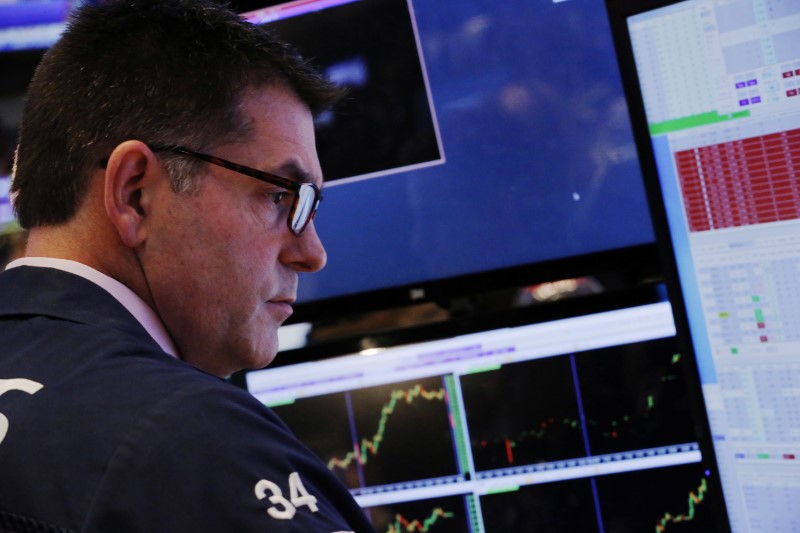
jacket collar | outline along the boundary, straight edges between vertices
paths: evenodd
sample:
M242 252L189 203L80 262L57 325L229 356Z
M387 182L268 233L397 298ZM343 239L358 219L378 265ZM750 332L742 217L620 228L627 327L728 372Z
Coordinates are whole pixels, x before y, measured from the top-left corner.
M135 337L145 337L160 350L158 344L128 310L110 294L94 283L77 275L51 268L19 266L0 273L0 318L15 316L36 315L87 324L103 328L110 328Z

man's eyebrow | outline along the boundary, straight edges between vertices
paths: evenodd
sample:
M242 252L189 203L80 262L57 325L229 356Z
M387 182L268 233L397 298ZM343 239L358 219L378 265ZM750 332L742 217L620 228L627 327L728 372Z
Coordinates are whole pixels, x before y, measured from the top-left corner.
M295 161L289 160L271 172L296 182L301 183L313 183L315 178L304 168Z

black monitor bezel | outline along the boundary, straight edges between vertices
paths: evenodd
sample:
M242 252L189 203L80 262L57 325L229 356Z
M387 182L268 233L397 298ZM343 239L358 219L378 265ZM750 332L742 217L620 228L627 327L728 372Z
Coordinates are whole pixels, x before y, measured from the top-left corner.
M424 280L407 284L354 293L328 298L296 302L294 314L286 323L311 322L344 316L431 302L448 308L458 301L488 292L570 278L589 276L599 278L602 284L633 286L661 276L656 243L650 243L517 265L495 270L469 273L452 277ZM0 97L22 98L45 49L0 52L0 65L6 74L0 81ZM231 7L237 11L244 12L260 7L285 3L281 1L245 1L231 1Z
M686 0L606 0L607 11L630 117L654 232L656 236L656 245L661 269L676 328L678 346L693 362L697 359L692 340L686 305L681 288L681 283L665 206L654 153L652 147L644 104L641 93L627 21L629 17L645 12L674 5ZM700 411L706 445L704 449L709 452L708 460L718 474L719 469L704 397L702 395L697 399L697 407ZM730 523L726 509L723 505L721 509L715 509L719 531L730 531ZM698 371L691 373L692 387L696 390L702 390Z
M530 263L506 268L426 281L336 297L296 303L294 313L286 323L313 322L334 317L390 309L429 302L448 308L460 300L495 291L581 277L594 277L604 286L611 288L625 287L630 288L662 277L656 243L639 245Z

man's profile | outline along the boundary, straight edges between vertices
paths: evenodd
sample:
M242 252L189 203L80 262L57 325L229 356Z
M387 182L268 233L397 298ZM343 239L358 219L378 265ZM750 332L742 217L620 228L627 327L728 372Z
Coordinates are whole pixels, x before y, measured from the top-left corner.
M0 275L0 430L0 531L291 531L314 532L372 531L368 521L348 492L269 409L221 379L238 370L267 366L277 351L277 328L291 315L299 273L322 269L327 258L313 222L321 198L322 174L315 147L313 117L335 99L338 92L287 45L211 0L113 0L79 9L61 39L45 55L31 83L23 115L11 192L18 221L29 232L26 254Z

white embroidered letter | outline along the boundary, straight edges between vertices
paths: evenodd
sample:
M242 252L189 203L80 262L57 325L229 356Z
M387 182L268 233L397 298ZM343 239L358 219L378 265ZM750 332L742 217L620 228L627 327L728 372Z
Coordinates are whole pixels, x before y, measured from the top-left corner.
M34 394L43 388L43 385L34 381L22 378L16 378L14 379L0 379L0 395L1 395L7 392L16 390L28 393L30 395ZM8 431L9 423L7 417L0 413L0 444L3 441Z

